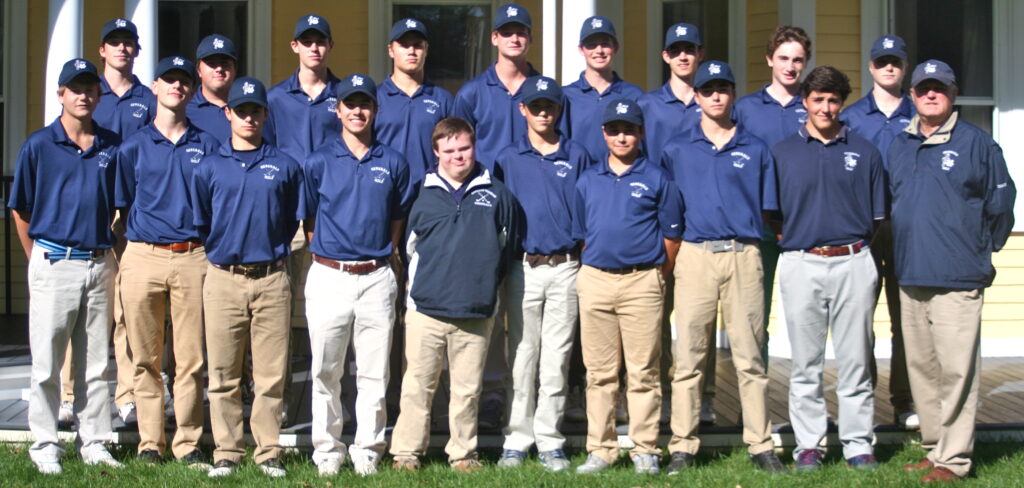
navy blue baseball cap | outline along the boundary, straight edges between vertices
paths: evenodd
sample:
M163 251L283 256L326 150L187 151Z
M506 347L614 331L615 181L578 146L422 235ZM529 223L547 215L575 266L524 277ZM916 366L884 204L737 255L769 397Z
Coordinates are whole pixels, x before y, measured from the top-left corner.
M196 54L196 59L201 60L209 56L220 54L227 56L237 61L236 49L232 41L228 38L222 35L216 34L212 34L202 39L197 47Z
M170 71L179 70L185 73L194 81L196 78L196 69L194 63L183 56L169 56L160 60L157 65L154 75L155 78L159 78Z
M702 46L702 41L699 29L694 25L686 23L678 23L668 28L665 37L664 50L668 50L671 45L680 42L688 42L698 46Z
M642 110L635 100L624 98L620 98L609 102L604 112L602 120L602 124L607 124L612 122L621 121L631 123L638 126L644 126L644 119Z
M499 7L495 15L493 23L493 30L497 30L503 26L512 23L518 23L523 25L529 29L532 29L531 17L526 8L510 2Z
M521 91L523 104L528 105L534 101L541 99L546 99L560 105L563 105L563 94L558 82L551 78L537 75L529 78L523 83Z
M267 95L266 89L262 82L255 78L249 77L242 77L235 80L232 85L229 93L228 102L229 107L234 108L246 103L254 103L265 108L268 106Z
M112 33L119 31L123 31L130 34L137 42L139 38L137 28L134 23L127 19L119 17L111 20L104 24L101 35L101 42L104 42Z
M66 62L63 66L58 78L58 87L66 85L80 76L87 76L98 82L100 79L96 66L89 61L83 58L75 58Z
M332 38L329 24L325 18L315 14L310 14L300 18L296 23L294 31L293 40L299 38L305 32L309 30L313 30L318 32L328 38Z
M585 20L581 29L579 40L580 44L581 44L590 36L598 34L605 34L617 39L616 31L610 19L602 16L592 16Z
M907 59L906 45L904 40L898 36L892 35L886 35L878 38L873 44L870 53L871 61L884 56L894 56L903 60Z
M956 81L955 74L948 64L942 61L931 59L920 64L914 69L911 80L911 86L915 87L924 81L933 79L947 85L955 85Z
M721 61L713 60L702 63L699 67L695 76L694 88L699 88L712 81L717 80L724 80L734 85L736 84L731 68L727 63Z
M415 32L420 34L425 40L427 37L427 27L420 21L413 18L404 18L394 23L388 43L392 42L400 38L404 35L410 32Z
M376 91L376 85L374 81L370 76L360 73L354 73L345 77L337 84L336 93L337 99L341 101L356 93L364 93L375 102L377 102Z

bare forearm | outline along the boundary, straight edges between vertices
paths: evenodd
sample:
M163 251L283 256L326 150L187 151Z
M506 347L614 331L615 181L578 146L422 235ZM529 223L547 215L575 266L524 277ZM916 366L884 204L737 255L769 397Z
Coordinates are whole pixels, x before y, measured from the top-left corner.
M33 246L33 241L29 236L29 230L31 214L23 214L16 210L12 209L12 214L15 224L17 233L26 256L26 260L30 260Z

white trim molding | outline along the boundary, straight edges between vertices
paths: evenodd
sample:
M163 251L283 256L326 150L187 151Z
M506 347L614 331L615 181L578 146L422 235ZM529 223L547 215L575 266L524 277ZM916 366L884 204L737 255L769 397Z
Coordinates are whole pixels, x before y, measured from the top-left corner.
M812 41L816 39L816 0L778 0L778 17L780 25L789 25L803 28ZM817 46L815 42L805 67L804 74L809 73L816 65L816 57L813 52Z
M993 136L1002 148L1011 176L1019 188L1024 188L1024 166L1020 163L1024 158L1024 140L1019 136L1024 125L1024 92L1020 88L1020 83L1024 78L1024 63L1020 62L1024 55L1024 35L1019 26L1024 25L1024 3L1016 0L993 0L993 91L995 106L993 117ZM1014 231L1024 231L1024 199L1019 194L1015 204L1015 224ZM962 99L958 99L957 103L963 103Z
M27 1L4 1L3 48L3 99L4 103L3 120L4 131L3 136L4 149L3 160L3 175L13 175L15 162L18 152L26 137L27 93L26 63L27 15Z
M647 7L646 24L647 28L646 45L646 73L647 77L646 90L650 91L658 88L664 84L662 51L664 47L665 32L662 28L663 21L662 6L667 0L647 0ZM746 82L746 28L746 0L728 0L728 40L729 44L728 55L728 62L732 68L738 90L742 90Z
M55 94L59 75L64 63L71 59L82 55L83 0L48 0L48 40L44 89L44 124L48 124L60 115L62 108Z
M247 47L248 75L264 81L269 86L273 83L272 76L272 36L267 34L272 32L272 0L248 0L248 6Z

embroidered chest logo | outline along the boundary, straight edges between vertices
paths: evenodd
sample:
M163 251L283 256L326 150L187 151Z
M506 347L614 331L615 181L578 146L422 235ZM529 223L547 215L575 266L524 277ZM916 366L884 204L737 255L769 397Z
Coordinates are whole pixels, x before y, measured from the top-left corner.
M223 49L224 47L224 42L222 39L218 38L214 38L212 41L212 45L214 49Z
M142 103L134 102L130 104L131 110L131 115L135 118L141 119L148 113L149 107Z
M99 168L107 168L112 158L112 156L109 152L105 151L100 151L97 157L97 164Z
M798 114L798 120L801 124L806 123L808 115L807 114L807 110L803 108L798 108L794 110L796 111L794 112Z
M906 118L901 118L897 121L903 126L903 130L904 129L910 125L911 120Z
M387 168L379 166L374 166L370 168L373 176L373 182L380 184L384 184L389 176L390 176L390 172Z
M853 172L857 166L858 161L861 156L859 153L853 152L844 152L844 170Z
M263 178L266 180L274 180L276 176L279 172L279 168L275 165L268 163L260 164L259 168L263 173Z
M676 37L682 37L687 35L687 28L682 26L677 26L675 30L675 33Z
M492 207L494 202L497 198L496 194L486 189L481 189L481 190L474 192L474 197L473 204L479 206L488 207Z
M327 110L332 113L336 113L337 103L337 98L335 97L328 97L325 102L327 106Z
M192 147L184 149L186 153L189 157L189 162L193 164L198 164L206 154L202 149Z
M734 158L732 162L732 166L736 168L740 169L744 168L747 162L751 160L751 157L743 152L739 151L735 151L729 154Z
M573 170L573 165L566 161L557 161L553 163L556 169L556 175L562 178L567 178L569 171Z
M649 187L641 182L630 182L631 196L635 198L640 198L644 196L644 193L649 191Z
M946 150L942 152L941 165L941 169L946 172L951 171L955 164L955 159L960 156L956 151L950 150Z
M423 102L425 107L425 111L430 114L435 114L440 107L440 104L434 100L430 99L424 99Z

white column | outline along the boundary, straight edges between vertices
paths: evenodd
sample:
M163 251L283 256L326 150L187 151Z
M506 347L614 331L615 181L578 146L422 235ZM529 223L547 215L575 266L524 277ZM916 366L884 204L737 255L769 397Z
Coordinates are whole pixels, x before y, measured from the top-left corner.
M1020 163L1024 158L1024 138L1019 137L1024 126L1024 93L1020 89L1020 80L1024 79L1024 63L1019 62L1024 51L1024 34L1018 27L1024 20L1024 3L1012 0L995 0L993 4L994 42L994 100L996 104L993 123L993 136L1000 145L1008 165L1010 174L1018 189L1018 194L1015 204L1015 222L1014 231L1024 231L1024 168Z
M561 76L561 83L566 84L576 81L585 67L585 61L578 51L580 30L584 20L596 14L596 0L564 0L562 7L562 21Z
M812 41L816 40L816 0L779 0L778 5L778 11L779 23L782 25L788 25L803 28ZM805 75L811 71L815 66L816 56L811 52L804 71ZM816 43L812 42L812 51L817 47Z
M152 82L154 70L158 60L158 11L157 0L125 0L125 16L135 24L138 30L140 50L134 65L134 73L142 83L147 85Z
M54 119L60 115L62 109L55 95L60 72L64 63L73 58L81 56L82 46L83 0L49 0L48 23L48 39L47 64L44 92L44 124L48 124Z
M543 0L542 12L543 26L542 35L543 39L542 54L542 72L544 76L556 79L558 78L558 67L557 63L558 53L558 41L557 37L558 27L558 18L557 13L558 9L557 0Z

